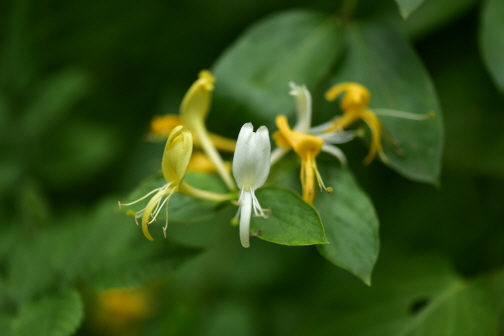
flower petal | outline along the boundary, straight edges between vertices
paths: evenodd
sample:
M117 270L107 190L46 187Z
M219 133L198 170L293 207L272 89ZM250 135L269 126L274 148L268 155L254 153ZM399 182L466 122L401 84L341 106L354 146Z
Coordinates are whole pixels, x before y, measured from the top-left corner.
M233 173L237 184L240 189L248 190L251 188L256 189L263 185L269 175L271 150L268 129L264 126L260 127L257 132L253 132L253 127L251 123L247 123L243 125L238 137L237 144L233 160Z
M199 78L195 81L186 94L182 102L180 114L186 125L190 128L193 128L189 125L194 121L201 121L205 119L210 108L212 93L214 86L215 79L209 71L204 70L199 73Z
M305 86L298 86L291 82L289 84L291 88L290 94L294 96L296 100L297 114L297 122L293 129L304 133L308 133L310 129L311 124L312 108L312 102L311 95Z
M193 142L191 132L186 128L182 126L176 126L173 130L167 140L162 161L162 169L164 177L167 183L172 183L179 185L185 176L192 154Z

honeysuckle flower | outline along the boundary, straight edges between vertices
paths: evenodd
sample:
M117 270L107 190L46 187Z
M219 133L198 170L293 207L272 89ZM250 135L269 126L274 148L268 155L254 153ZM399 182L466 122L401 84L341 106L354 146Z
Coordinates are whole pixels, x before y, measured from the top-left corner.
M182 102L180 114L184 125L197 137L204 152L214 164L219 174L229 189L234 190L235 186L232 180L231 176L227 170L223 161L212 141L210 136L205 126L205 120L210 108L212 95L214 87L215 79L209 71L204 70L199 73L199 78L193 84L186 94Z
M163 229L165 237L168 224L168 203L170 199L175 192L180 192L198 198L216 201L227 200L227 196L213 193L197 189L187 184L184 180L192 154L193 142L191 132L186 128L182 126L177 126L171 132L167 140L162 160L162 171L166 184L151 191L139 199L130 203L124 204L119 203L119 207L132 205L145 199L152 195L146 206L141 210L135 213L131 211L128 214L135 217L136 220L141 217L142 230L144 234L149 240L154 240L149 231L149 225L155 221L162 208L166 205L166 223Z
M373 160L377 153L383 162L389 162L384 153L381 141L381 136L383 132L383 128L381 123L377 116L378 114L398 117L415 120L424 120L434 117L433 111L423 115L392 110L383 109L371 111L368 107L371 96L369 91L363 86L357 83L349 82L345 82L333 86L327 91L325 96L328 101L335 101L340 95L344 93L340 106L343 112L343 115L324 125L316 131L321 131L325 134L329 134L343 130L357 121L362 120L367 124L371 131L371 145L368 155L364 158L364 163L368 164Z
M285 116L281 115L277 116L276 123L278 130L273 136L278 147L273 151L272 158L272 163L276 162L281 156L291 149L301 158L301 170L300 175L303 191L303 199L311 205L314 199L315 185L315 179L320 188L332 193L332 188L326 187L317 168L316 157L323 151L336 157L342 164L346 164L346 158L341 150L329 144L334 143L343 143L349 141L353 138L353 134L342 132L335 132L326 137L311 134L311 95L305 86L297 86L290 82L291 90L290 94L294 96L296 100L298 120L293 130L291 129Z
M151 292L148 288L136 288L132 289L120 288L109 289L98 293L95 298L95 306L91 311L90 321L92 328L96 328L99 334L114 335L140 335L141 326L144 321L156 311L157 302Z
M239 218L239 222L240 240L243 247L249 247L250 225L250 218L253 209L255 216L266 217L265 212L261 207L255 195L255 190L262 186L269 175L271 150L268 129L264 126L259 127L255 133L253 129L252 123L245 123L241 129L238 138L232 166L235 180L238 187L241 190L238 202L239 208L235 218Z

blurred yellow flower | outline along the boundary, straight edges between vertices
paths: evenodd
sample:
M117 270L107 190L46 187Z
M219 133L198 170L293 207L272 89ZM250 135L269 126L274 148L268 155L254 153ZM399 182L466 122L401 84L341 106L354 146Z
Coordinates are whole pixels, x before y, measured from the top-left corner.
M149 139L156 140L167 138L170 133L176 126L183 125L182 119L178 115L172 114L166 114L168 115L154 117L151 123L150 130ZM232 139L226 138L210 132L208 133L212 143L214 144L217 149L229 152L234 152L236 145L236 141ZM194 146L200 148L202 147L198 137L193 134L193 138Z
M388 161L383 151L381 140L382 127L380 122L375 113L368 109L368 105L370 100L370 93L365 87L357 83L349 82L345 82L332 87L327 91L325 96L327 100L334 101L340 94L344 93L340 106L343 112L342 116L335 119L323 132L328 133L343 130L358 120L363 120L371 130L372 139L369 153L364 160L365 164L369 164L373 160L377 152L384 163Z
M111 289L98 293L96 297L96 306L93 313L93 324L94 328L101 333L113 336L133 336L140 335L140 329L141 323L153 313L152 309L153 305L152 298L145 289Z

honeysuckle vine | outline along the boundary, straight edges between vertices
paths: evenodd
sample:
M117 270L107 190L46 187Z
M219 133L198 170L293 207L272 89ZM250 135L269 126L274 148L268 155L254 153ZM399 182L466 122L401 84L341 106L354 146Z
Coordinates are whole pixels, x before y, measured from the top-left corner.
M371 97L369 90L360 84L349 82L334 85L326 92L326 100L333 101L340 98L340 106L343 114L316 126L312 126L312 97L306 86L289 83L290 93L294 98L297 119L292 129L286 116L281 114L276 116L275 121L277 128L270 139L269 130L263 125L254 132L251 122L242 126L236 141L208 132L204 124L210 110L212 93L216 79L209 71L203 70L183 98L179 115L168 115L155 117L151 124L150 139L160 140L168 137L162 160L162 171L166 184L151 191L137 200L119 206L130 206L151 197L143 209L136 212L129 210L127 214L141 220L142 231L149 240L153 240L148 227L154 222L164 207L166 211L166 222L163 230L165 237L168 223L168 210L169 200L176 192L215 203L232 202L240 207L231 222L239 224L239 236L242 247L249 247L251 216L269 219L271 210L268 204L263 208L255 194L256 190L267 182L270 166L284 159L291 149L300 159L300 176L303 200L310 205L314 203L316 187L316 182L321 190L333 193L333 186L326 186L317 165L317 158L322 151L336 158L335 165L345 166L347 162L346 156L337 145L348 142L363 135L366 130L361 128L349 129L361 119L368 126L371 134L371 143L369 153L363 161L368 164L378 155L383 162L387 162L381 140L386 131L379 119L379 115L405 118L415 120L423 120L433 117L432 111L421 115L388 109L372 109L368 107ZM216 171L229 190L227 194L211 192L190 185L183 180L188 170L204 172ZM218 150L233 152L232 171L236 185L232 181L231 166L222 159ZM272 152L270 140L276 145ZM395 139L387 137L397 146ZM204 151L193 150L193 146Z

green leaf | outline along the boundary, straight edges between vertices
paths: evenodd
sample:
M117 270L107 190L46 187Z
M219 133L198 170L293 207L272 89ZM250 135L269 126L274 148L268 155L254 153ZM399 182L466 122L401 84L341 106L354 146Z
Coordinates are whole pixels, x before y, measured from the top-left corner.
M378 233L379 223L373 205L368 197L357 184L349 171L336 165L322 162L318 164L320 173L326 185L333 188L333 194L317 193L315 200L315 207L319 210L326 232L330 244L318 246L319 251L323 256L336 265L350 272L358 277L368 285L371 285L371 274L379 252L379 238Z
M141 238L143 243L133 245L134 251L124 251L113 258L107 260L107 264L102 262L100 272L95 272L87 279L90 286L94 289L99 290L103 290L111 288L121 288L141 286L153 281L166 278L170 275L181 265L185 262L201 254L202 249L190 247L164 240L159 240L158 244L149 242L142 236Z
M256 195L260 203L265 209L269 209L270 218L251 218L251 232L256 233L258 237L267 241L279 244L297 246L302 245L325 244L328 242L324 232L324 228L317 211L303 200L296 194L289 190L277 187L263 187L256 191Z
M484 6L482 14L482 21L480 35L480 41L483 57L493 79L500 90L504 93L504 62L503 58L504 50L504 2L501 0L487 0Z
M178 193L175 193L171 198L168 204L168 216L170 222L189 223L198 222L209 218L216 215L221 208L221 205L208 201L196 199L192 197ZM197 172L188 172L184 180L192 186L205 190L220 193L226 193L227 191L225 186L217 175ZM166 184L161 172L158 172L141 183L139 187L133 191L124 203L132 202L142 197L154 189L161 187ZM136 212L144 208L150 198L146 198L145 200L131 206L125 206L121 208L125 212L130 210ZM165 212L164 210L159 213L158 220L165 219Z
M9 315L0 315L0 334L4 336L11 336L12 334L12 326L13 316Z
M147 282L163 278L172 273L175 268L200 253L202 249L189 247L161 239L151 242L145 239L139 227L135 225L134 220L114 209L115 202L107 199L99 204L93 212L87 216L80 214L75 214L75 218L68 217L64 219L65 223L73 223L73 225L58 230L49 236L59 243L46 253L46 259L50 259L54 272L60 276L62 284L88 283L94 288L103 289L114 287L127 287L143 285Z
M407 19L410 14L414 11L422 4L424 0L395 0L399 8L401 15L403 19Z
M30 336L34 335L41 336L67 336L74 333L82 321L84 314L82 301L78 293L73 290L64 294L55 296L47 296L38 301L30 303L22 308L13 323L13 336Z
M293 81L300 85L304 84L313 89L327 73L341 52L341 28L332 17L312 12L296 10L280 13L267 18L250 27L218 60L213 69L217 79L213 111L219 111L219 128L225 130L227 120L236 120L236 116L242 116L238 124L248 121L257 122L273 128L275 116L279 114L293 115L295 105L293 99L289 94L289 82Z
M306 320L315 319L305 328L318 335L379 336L488 336L497 335L497 311L489 287L481 280L466 281L458 276L447 262L438 257L399 255L400 251L395 251L394 260L388 259L378 266L374 279L373 286L369 288L347 285L342 293L335 294L339 298L332 298L331 302L338 302L343 309L335 310L334 306L326 309L323 316L307 316ZM321 325L323 332L317 330Z
M434 112L436 117L420 121L391 117L378 116L384 127L384 135L381 140L385 148L385 153L389 160L389 166L404 176L413 180L428 183L437 183L439 178L443 141L442 114L431 82L427 73L413 50L406 40L391 30L372 24L356 24L348 26L347 35L349 46L347 55L330 81L335 84L342 82L357 82L365 86L371 93L370 109L387 109L403 111L423 115ZM387 134L391 135L399 144L399 148L393 145ZM337 107L332 106L333 112Z
M398 335L411 336L478 336L495 335L497 331L496 324L496 314L493 301L490 293L487 287L481 282L475 282L467 283L463 281L458 281L446 288L433 300L434 301L401 329Z

